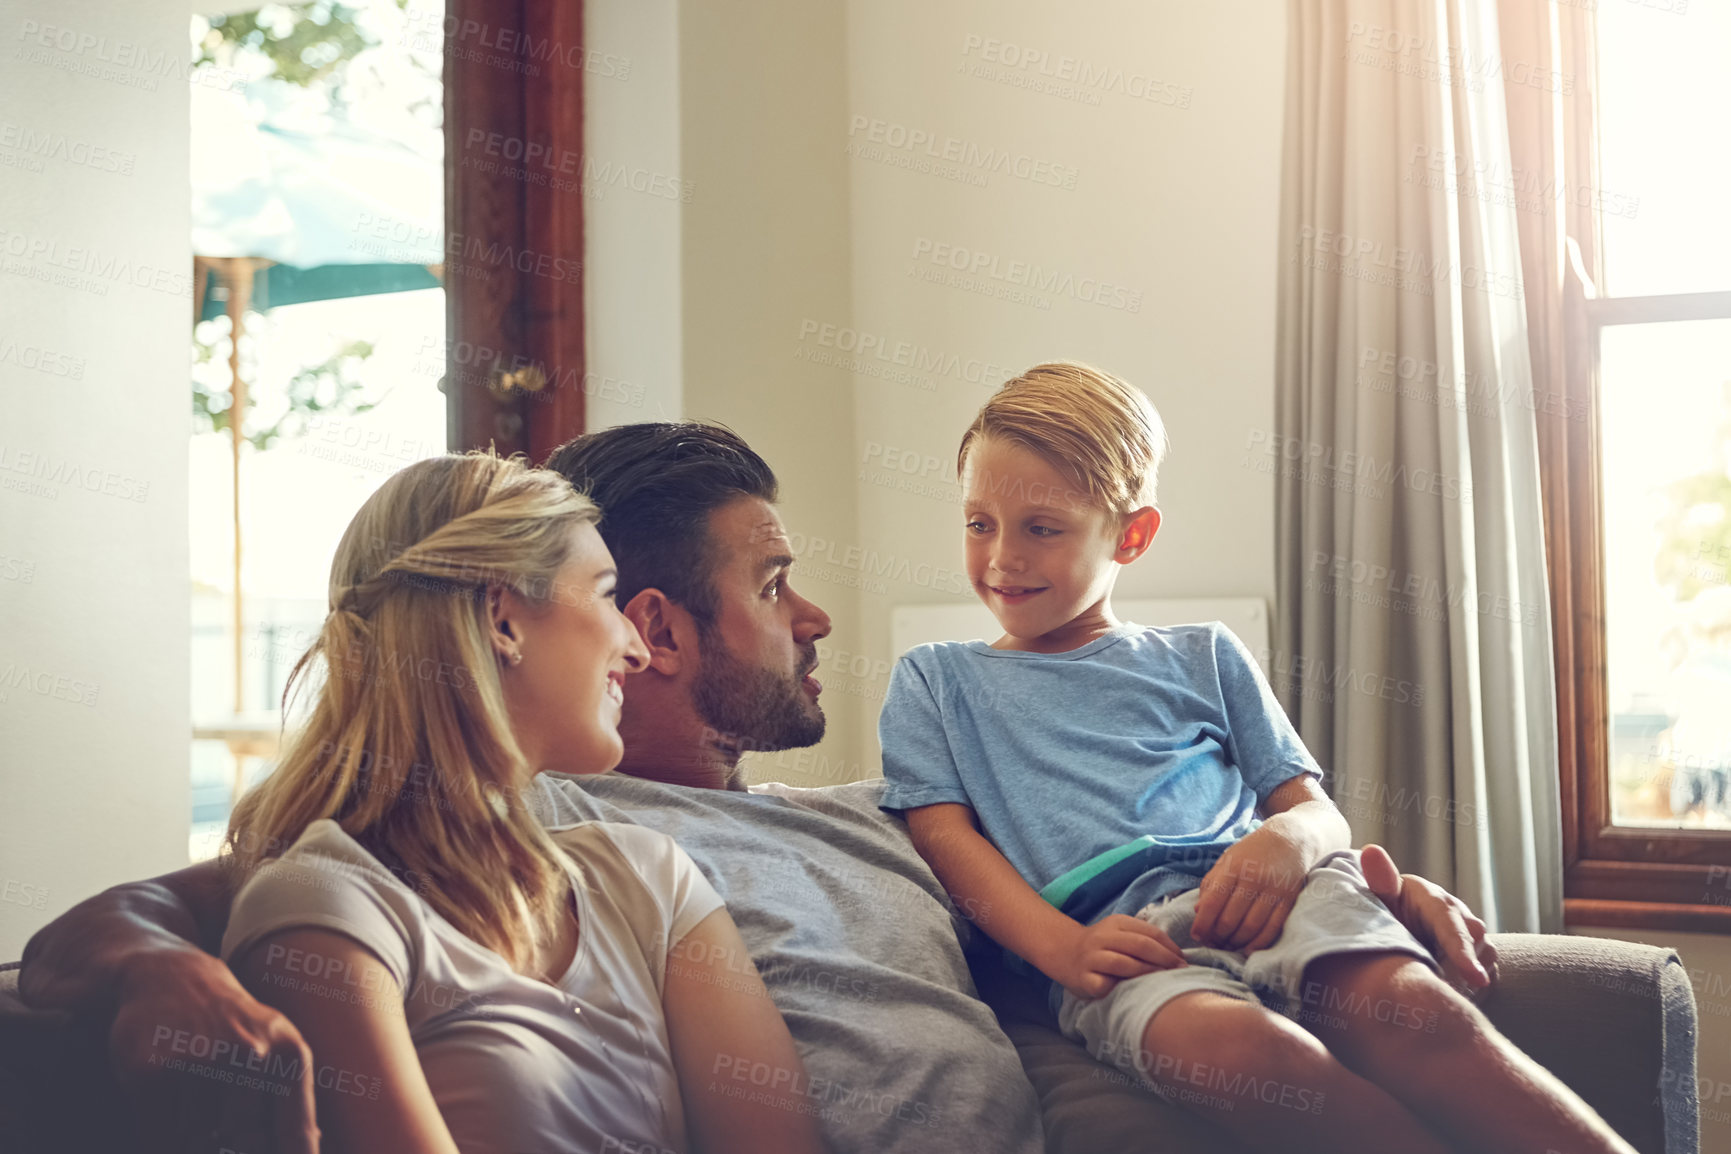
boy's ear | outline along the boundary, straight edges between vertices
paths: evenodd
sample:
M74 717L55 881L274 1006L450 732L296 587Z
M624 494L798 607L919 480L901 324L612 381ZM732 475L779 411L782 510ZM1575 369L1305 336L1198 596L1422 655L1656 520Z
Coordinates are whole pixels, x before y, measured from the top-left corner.
M637 630L649 653L647 668L668 676L675 676L695 659L696 634L695 623L689 613L656 588L647 588L640 591L620 610Z
M1161 524L1162 516L1157 507L1146 506L1136 510L1128 516L1121 532L1115 559L1126 564L1140 557L1149 547Z

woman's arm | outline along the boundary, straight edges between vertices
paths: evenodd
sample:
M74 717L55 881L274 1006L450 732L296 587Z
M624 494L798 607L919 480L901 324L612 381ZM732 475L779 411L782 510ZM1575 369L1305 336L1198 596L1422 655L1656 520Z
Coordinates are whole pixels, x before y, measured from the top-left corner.
M1175 942L1148 922L1124 915L1111 915L1085 927L1046 902L979 831L973 808L962 804L944 803L907 810L905 816L914 845L960 908L989 936L1082 998L1100 997L1124 978L1186 964Z
M808 1078L783 1018L769 997L735 925L723 908L705 917L668 952L663 989L663 1008L693 1149L704 1154L757 1154L761 1151L816 1154L825 1149L816 1118L824 1103L807 1095Z
M249 991L294 1018L312 1049L318 1117L325 1135L322 1151L391 1151L406 1154L458 1154L458 1149L443 1120L418 1059L402 1009L402 990L377 956L352 939L325 929L284 930L261 939L236 958L235 971ZM324 970L345 973L344 988L367 990L370 997L357 1001L333 997L274 964L282 958L316 956Z

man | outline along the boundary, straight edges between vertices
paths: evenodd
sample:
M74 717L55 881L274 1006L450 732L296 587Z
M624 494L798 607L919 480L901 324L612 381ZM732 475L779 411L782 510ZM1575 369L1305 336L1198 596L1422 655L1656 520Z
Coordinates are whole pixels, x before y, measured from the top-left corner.
M739 760L743 751L807 747L824 734L815 644L829 633L829 617L789 585L793 554L775 506L778 483L767 465L728 429L696 422L629 425L576 439L548 461L602 506L601 531L620 568L618 598L650 650L647 668L629 677L620 729L626 752L618 771L598 778L542 780L537 801L551 826L592 819L635 821L668 832L686 849L725 899L764 981L799 1045L809 1076L720 1062L714 1076L746 1093L769 1093L820 1116L837 1151L943 1152L970 1149L1036 1154L1042 1149L1037 1104L1014 1050L974 991L960 943L970 930L908 841L903 825L877 808L881 782L806 791L777 785L745 790ZM212 952L220 940L232 889L221 865L209 863L93 897L38 934L26 949L21 991L28 1002L47 1007L115 1009L110 1045L117 1068L162 1132L197 1124L208 1140L218 1080L163 1073L158 1038L184 1036L277 1058L302 1075L287 1095L227 1095L216 1141L236 1150L313 1151L313 1059L291 1022L247 995ZM1490 981L1474 955L1484 927L1453 898L1419 878L1400 879L1378 850L1367 859L1367 873L1403 922L1440 948L1470 985Z

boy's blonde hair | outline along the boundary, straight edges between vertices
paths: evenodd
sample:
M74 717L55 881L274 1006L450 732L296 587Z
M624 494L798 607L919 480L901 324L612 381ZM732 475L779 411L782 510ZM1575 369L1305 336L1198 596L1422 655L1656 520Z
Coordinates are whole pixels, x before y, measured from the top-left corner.
M977 440L988 436L1022 446L1073 477L1090 501L1119 516L1155 503L1157 473L1168 445L1163 421L1146 395L1120 378L1088 365L1075 362L1051 362L1037 365L1005 383L985 404L961 439L957 460L958 478L965 467L968 453Z

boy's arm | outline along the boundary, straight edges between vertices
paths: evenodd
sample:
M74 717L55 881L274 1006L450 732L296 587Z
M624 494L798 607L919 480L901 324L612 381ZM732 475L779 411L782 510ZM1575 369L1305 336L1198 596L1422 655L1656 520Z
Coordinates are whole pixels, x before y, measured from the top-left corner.
M905 814L912 841L960 908L989 936L1080 997L1098 998L1124 978L1186 964L1175 942L1154 926L1126 915L1113 915L1086 927L1049 905L979 831L972 807L949 803L909 809Z
M1346 821L1313 776L1303 772L1285 781L1270 794L1261 807L1266 817L1261 826L1228 849L1203 880L1192 935L1207 945L1250 953L1275 943L1308 873L1326 854L1350 846L1350 831Z
M173 1131L183 1126L203 1127L205 1132L185 1137L205 1138L216 1106L216 1081L190 1073L169 1074L163 1047L192 1037L299 1063L301 1085L264 1118L234 1120L237 1125L268 1125L275 1151L316 1151L317 1133L312 1107L313 1069L307 1044L286 1016L252 998L214 952L219 947L233 897L229 868L210 861L154 879L118 886L83 902L38 932L25 947L19 990L26 1004L93 1017L113 1016L109 1037L110 1058L120 1081L166 1149L187 1148Z

